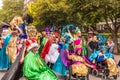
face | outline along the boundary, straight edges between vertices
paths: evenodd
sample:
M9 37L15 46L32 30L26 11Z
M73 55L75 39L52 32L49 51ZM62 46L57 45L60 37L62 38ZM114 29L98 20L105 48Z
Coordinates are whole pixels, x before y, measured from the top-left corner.
M97 39L96 35L95 37L94 35L93 40L96 41Z
M12 32L12 35L15 36L17 35L17 32Z
M79 38L81 36L81 32L78 32L77 35Z
M78 50L77 54L79 55L83 52L81 50Z
M38 53L38 47L34 47L32 50L33 53Z
M56 43L60 42L59 41L58 37L57 39L56 37Z
M102 52L103 55L105 52L105 50L100 51Z

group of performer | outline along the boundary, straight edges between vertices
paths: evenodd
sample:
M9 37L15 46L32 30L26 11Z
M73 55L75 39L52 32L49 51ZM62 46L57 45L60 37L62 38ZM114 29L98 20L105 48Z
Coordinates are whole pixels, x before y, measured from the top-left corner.
M32 30L27 30L26 24L24 22L21 17L17 16L10 22L11 27L3 27L3 31L0 37L0 69L9 68L10 68L11 64L14 63L22 48L24 45L24 47L20 63L23 64L23 76L24 76L29 80L58 80L57 75L56 77L55 73L58 73L66 77L68 68L71 67L72 69L72 74L76 76L87 76L88 72L88 68L93 68L91 69L97 70L96 66L94 63L94 59L95 61L98 56L104 56L104 60L107 62L109 71L110 71L110 76L117 75L118 71L117 63L115 62L114 57L112 53L113 52L114 42L110 39L106 41L104 37L99 35L96 31L90 30L86 39L81 33L80 29L72 24L69 24L62 27L61 33L57 32L54 26L51 29L47 28L36 37L36 34L31 34L34 33Z

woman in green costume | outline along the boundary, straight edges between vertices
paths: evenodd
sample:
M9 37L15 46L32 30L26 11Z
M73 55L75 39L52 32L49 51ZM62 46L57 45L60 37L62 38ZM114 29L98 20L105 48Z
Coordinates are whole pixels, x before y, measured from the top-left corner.
M38 44L36 43L35 42L30 44L30 42L26 42L29 44L27 46L29 47L27 49L28 53L25 57L24 59L23 74L28 80L58 80L57 77L52 71L45 63L42 59L38 53L37 55L38 51Z

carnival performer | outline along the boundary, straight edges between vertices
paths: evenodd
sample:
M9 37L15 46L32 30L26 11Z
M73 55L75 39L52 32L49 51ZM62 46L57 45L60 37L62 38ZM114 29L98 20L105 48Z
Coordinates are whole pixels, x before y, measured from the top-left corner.
M46 32L44 30L42 33L42 37L40 41L39 54L41 53L43 48L45 44L47 39L46 34Z
M110 76L114 76L117 75L118 71L117 64L115 62L113 54L108 52L107 49L109 49L105 46L104 45L101 49L94 52L93 52L89 58L91 62L92 61L94 60L98 57L103 56L103 58L102 59L107 62L108 67L110 74L109 72Z
M24 60L23 71L23 75L29 80L58 80L56 76L52 71L46 64L39 55L38 52L38 44L37 44L35 40L35 42L31 41L26 43L28 44L25 46L27 46L27 50L28 54L25 56Z
M18 30L15 28L13 28L12 31L11 38L6 48L6 53L9 57L11 63L14 63L15 59L16 61L17 48L18 37L17 36Z
M40 54L41 57L44 61L46 56L47 55L50 49L51 44L53 40L51 37L53 36L51 35L47 35L46 42L44 45L44 46L41 53Z
M6 69L10 68L10 64L8 55L6 53L6 48L12 36L13 35L9 34L9 30L8 25L4 25L2 26L3 30L1 36L1 40L3 40L2 43L4 42L4 44L2 44L2 47L0 51L0 69Z
M76 48L75 52L76 50L75 54L71 54L70 56L69 52L67 55L69 60L72 60L72 66L71 64L72 70L72 74L75 76L79 76L77 77L83 76L87 76L88 72L88 67L92 68L96 68L94 67L96 66L90 65L86 62L82 56L82 50L84 49L80 48Z
M58 52L59 46L58 44L59 40L58 35L53 35L53 41L50 47L50 49L48 53L45 58L46 63L50 63L52 65L50 66L51 68L53 63L54 64L58 58L59 54L59 50Z
M55 64L54 64L52 69L56 72L60 74L66 78L67 74L67 66L69 66L68 63L69 63L67 59L67 52L69 45L67 42L68 41L64 38L61 38L60 43L59 41L60 54Z
M27 37L27 30L26 25L22 19L23 18L19 16L15 16L11 22L10 23L10 24L12 28L17 27L18 30L19 28L20 36L19 34L20 39L26 39Z
M52 41L53 41L52 36L48 28L46 28L46 32L47 36L46 34L46 40L43 48L42 49L42 53L41 51L40 55L43 60L45 60L45 58L48 53L49 52Z

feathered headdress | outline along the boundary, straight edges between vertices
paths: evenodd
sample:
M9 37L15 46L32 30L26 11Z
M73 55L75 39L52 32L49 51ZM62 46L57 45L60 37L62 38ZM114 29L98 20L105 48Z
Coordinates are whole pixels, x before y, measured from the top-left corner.
M45 27L46 34L49 35L50 33L50 31L48 27L46 29Z
M33 40L29 40L26 42L27 50L28 51L30 51L32 48L37 47L38 47L38 45L35 39L31 39Z

